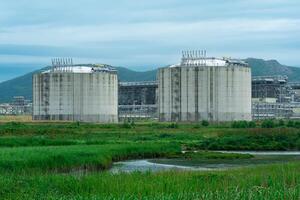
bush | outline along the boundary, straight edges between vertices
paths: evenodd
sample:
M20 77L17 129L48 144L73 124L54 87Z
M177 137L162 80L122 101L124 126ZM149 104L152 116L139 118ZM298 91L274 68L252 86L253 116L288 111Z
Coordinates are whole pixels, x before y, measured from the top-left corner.
M281 127L285 126L285 124L284 120L280 119L278 123L278 126Z
M201 128L201 124L196 124L192 127L196 129Z
M294 121L289 120L287 124L287 127L294 127Z
M274 128L275 126L274 121L272 120L265 120L263 121L261 126L263 127L261 128Z
M252 121L251 122L243 121L234 121L231 125L232 128L254 128L256 127L256 123Z
M5 124L6 126L13 127L22 127L27 126L23 123L19 122L16 122L12 121L14 122L9 122Z
M172 123L168 125L167 128L174 128L175 129L179 127L180 126L176 123Z
M130 127L135 127L135 123L133 119L130 124L132 126Z
M300 121L296 121L294 124L295 129L296 128L300 128Z
M128 129L132 128L132 127L131 123L125 122L124 122L121 127L124 128Z
M262 129L258 128L258 129L244 131L238 130L242 134L237 134L236 135L237 131L233 131L232 133L219 135L218 137L207 138L203 138L193 146L194 149L211 150L299 150L300 146L300 134L298 130L293 130L275 131L271 129Z
M250 121L249 123L248 121L248 127L251 128L255 128L256 127L256 123L254 121Z
M119 125L119 127L128 129L133 128L134 128L136 124L135 123L133 119L126 119L124 120L122 125Z
M201 125L206 127L209 126L209 122L206 120L202 120Z

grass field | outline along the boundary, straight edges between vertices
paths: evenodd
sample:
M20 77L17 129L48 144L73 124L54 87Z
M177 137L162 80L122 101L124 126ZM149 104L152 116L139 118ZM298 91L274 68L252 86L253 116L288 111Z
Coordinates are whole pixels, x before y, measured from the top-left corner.
M192 149L217 150L300 150L300 133L299 128L287 127L265 128L231 128L229 124L216 125L212 125L208 127L204 127L193 124L180 124L156 123L140 123L133 126L126 124L96 124L74 123L31 123L10 122L0 124L0 146L5 147L32 146L88 145L103 144L116 144L149 142L166 143L180 143L183 148Z
M158 199L201 199L205 200L210 199L251 199L255 200L260 199L267 200L287 199L298 200L300 196L300 178L299 163L292 163L283 165L275 165L226 171L227 172L182 172L174 171L158 173L144 173L118 174L114 175L107 173L96 173L83 176L79 176L48 173L44 174L36 173L30 175L17 173L5 174L0 174L1 199Z
M214 124L207 127L200 124L180 124L158 123L153 122L130 124L102 124L33 122L29 121L13 122L13 120L0 119L0 199L293 199L298 200L300 196L300 162L293 162L282 164L275 164L222 171L200 172L177 171L161 172L143 172L112 174L106 171L115 161L144 158L176 158L181 157L185 159L251 159L250 155L213 153L206 150L233 150L300 150L300 129L292 127L280 126L273 128L234 128L229 124ZM198 150L198 153L181 154L181 150ZM78 170L86 170L91 172L86 174L71 173Z

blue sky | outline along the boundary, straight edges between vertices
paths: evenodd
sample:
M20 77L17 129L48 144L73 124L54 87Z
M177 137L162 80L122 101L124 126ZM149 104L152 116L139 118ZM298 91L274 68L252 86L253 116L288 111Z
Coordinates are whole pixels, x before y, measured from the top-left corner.
M300 67L300 0L213 0L209 1L195 0L116 0L112 1L92 0L0 0L0 82L21 74L50 64L51 57L73 57L76 63L105 63L117 66L123 66L142 71L178 62L182 50L206 49L209 56L227 56L239 58L254 57L268 59L276 59L285 64ZM16 64L16 68L12 69L13 64Z

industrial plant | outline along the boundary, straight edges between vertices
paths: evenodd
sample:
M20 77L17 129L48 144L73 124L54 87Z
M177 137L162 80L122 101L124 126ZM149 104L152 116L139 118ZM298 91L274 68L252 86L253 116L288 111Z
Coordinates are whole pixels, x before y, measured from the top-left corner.
M25 99L25 97L23 96L14 96L11 102L7 103L1 103L0 106L0 115L31 115L32 113L32 104L31 100Z
M240 60L225 58L220 59L212 57L206 57L206 51L189 51L183 53L181 63L163 68L159 69L158 74L158 99L159 121L192 121L196 122L202 120L217 121L251 120L251 70L247 63Z
M258 76L252 78L252 111L253 119L260 120L258 119L287 118L299 118L300 114L298 110L299 110L299 83L288 83L288 76L275 75L273 76Z
M118 80L117 71L110 66L106 65L74 65L72 59L54 59L52 62L52 67L48 70L33 75L33 120L53 120L76 121L113 123L118 122Z
M73 64L72 59L53 59L51 67L33 75L33 103L24 103L21 97L15 97L12 104L1 104L1 114L16 114L33 113L33 120L56 120L113 123L126 119L143 119L148 118L171 122L198 122L204 120L215 122L260 119L285 118L300 118L300 83L288 83L288 76L265 76L251 77L251 67L242 60L227 58L206 57L206 51L186 51L182 53L181 63L160 68L157 73L157 80L153 81L131 82L120 82L116 71L112 66L101 64Z

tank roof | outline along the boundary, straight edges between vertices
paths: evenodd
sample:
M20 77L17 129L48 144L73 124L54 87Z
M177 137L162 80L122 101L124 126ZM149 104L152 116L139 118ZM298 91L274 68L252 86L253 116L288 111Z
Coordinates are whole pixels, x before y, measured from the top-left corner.
M223 57L224 58L208 57L206 55L206 51L184 51L182 54L182 56L181 63L169 66L170 67L180 67L199 66L240 66L249 67L248 63L247 63L244 61L239 59L235 59Z
M43 73L49 73L54 72L58 73L62 72L75 73L87 73L106 72L117 72L116 69L109 65L103 64L78 64L74 65L62 66L55 67L57 66L52 66L51 68L47 70L42 72Z
M237 65L247 67L249 67L248 63L245 62L245 61L237 59L218 58L212 57L205 57L201 58L182 58L182 59L181 63L169 66L171 67L188 66L226 66Z

